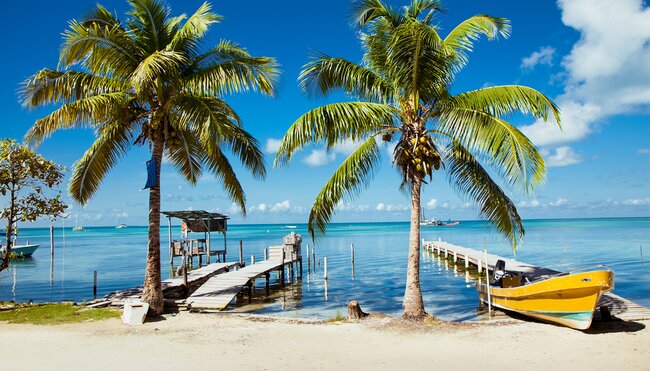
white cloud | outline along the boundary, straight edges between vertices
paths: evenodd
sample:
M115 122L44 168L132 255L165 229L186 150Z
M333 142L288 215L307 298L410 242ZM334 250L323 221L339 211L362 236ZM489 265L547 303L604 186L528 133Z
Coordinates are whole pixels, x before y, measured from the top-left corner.
M341 211L365 211L370 209L370 205L365 204L361 205L356 205L352 203L340 201L339 202L336 206L336 210Z
M378 203L375 209L378 211L403 211L410 210L410 207L408 206L403 205L399 204L386 204L382 202Z
M317 167L324 166L334 161L337 156L333 153L329 152L325 150L313 150L303 161L306 165L313 167Z
M349 139L341 142L335 145L332 149L333 152L341 154L345 156L348 156L353 152L365 141L362 140L358 141L354 141Z
M270 207L270 211L273 212L280 212L287 211L291 209L290 201L288 200L284 200L284 201L276 203Z
M573 101L560 101L558 104L561 111L561 129L553 119L546 122L539 120L530 125L520 127L520 129L534 144L540 146L553 145L581 140L591 133L596 122L604 116L600 107L596 105L588 103L584 104Z
M639 199L628 199L623 202L625 205L638 206L650 206L650 198L641 198Z
M557 49L549 46L544 46L539 49L528 56L523 58L521 64L521 68L528 70L532 70L538 65L543 65L552 66L553 62L553 58Z
M645 149L640 149L636 152L639 154L650 154L650 149L643 148Z
M381 202L377 204L376 209L376 210L381 211L385 210L386 209L386 205L383 203Z
M547 167L562 167L580 163L582 160L581 156L577 153L569 146L563 146L557 148L546 156L545 155L545 160Z
M264 203L259 203L261 204L257 205L257 210L261 212L265 212L267 208L267 205Z
M437 200L433 198L429 200L426 205L426 208L432 210L430 209L435 209L437 206Z
M558 198L558 199L549 203L549 205L555 207L564 206L568 204L568 199L562 198Z
M536 199L534 199L530 201L520 201L517 206L521 208L536 208L542 206L543 206L541 202Z
M281 141L280 139L268 138L266 141L265 148L265 152L272 154L276 154L280 147Z
M557 0L562 13L562 22L580 32L580 39L574 44L570 53L563 58L562 63L565 80L564 93L556 99L562 111L563 132L549 124L538 122L521 128L536 145L550 145L581 140L596 129L598 123L612 116L639 111L650 106L650 8L646 7L642 0Z
M241 209L238 204L237 204L233 202L228 209L229 212L232 213L238 213L242 210Z

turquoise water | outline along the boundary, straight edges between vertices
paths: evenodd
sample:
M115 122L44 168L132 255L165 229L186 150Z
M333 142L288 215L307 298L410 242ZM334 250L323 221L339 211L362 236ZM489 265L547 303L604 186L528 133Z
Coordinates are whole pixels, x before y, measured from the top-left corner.
M270 298L263 298L263 289L257 290L258 296L249 306L246 300L236 306L236 310L279 315L326 318L345 312L346 302L357 299L366 311L400 314L404 287L408 237L408 223L342 223L330 225L327 237L316 245L317 264L314 272L309 274L305 260L303 279L283 290L274 289ZM33 301L87 300L93 297L93 272L98 270L98 295L138 285L143 281L147 235L146 227L131 227L119 230L111 227L92 227L82 232L64 231L58 226L55 233L55 258L52 270L50 257L49 232L47 228L21 230L20 242L28 241L42 244L32 258L14 262L8 270L0 273L0 300ZM650 307L650 218L617 218L611 219L525 220L526 238L517 255L518 260L563 271L606 263L617 275L615 293ZM479 300L474 284L467 281L462 269L447 265L428 254L422 253L421 284L427 311L441 318L452 320L476 319ZM481 249L486 242L489 252L509 257L513 256L511 248L482 222L470 221L453 227L423 227L422 237L428 240L440 239L459 245ZM281 244L282 237L291 231L280 225L231 225L228 231L228 260L238 260L238 240L243 240L243 254L247 263L254 254L257 261L262 260L264 247ZM303 255L307 244L312 245L304 225L297 225L296 232L303 235ZM169 276L169 258L165 247L162 254L163 277ZM323 277L322 259L327 255L329 278L326 286ZM351 270L350 243L355 244L355 268L353 277ZM213 244L222 243L222 235L213 234ZM167 229L163 228L161 235L163 245L167 243ZM175 228L172 233L177 237L181 231ZM257 284L260 289L265 282L258 280Z

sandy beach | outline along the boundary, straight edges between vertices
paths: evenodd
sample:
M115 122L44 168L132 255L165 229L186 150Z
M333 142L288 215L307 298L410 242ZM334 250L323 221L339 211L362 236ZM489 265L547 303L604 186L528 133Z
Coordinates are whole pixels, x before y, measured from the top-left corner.
M68 325L45 326L0 324L0 341L3 345L3 370L60 369L86 369L109 370L117 369L174 370L193 368L210 369L230 368L264 370L287 368L310 369L404 370L409 369L510 369L597 370L602 369L649 370L650 358L647 351L650 345L650 321L621 323L615 322L598 326L586 333L552 325L507 319L486 323L438 323L414 325L392 318L372 318L356 323L345 322L327 323L243 315L197 314L183 312L178 315L137 327L124 326L118 319Z

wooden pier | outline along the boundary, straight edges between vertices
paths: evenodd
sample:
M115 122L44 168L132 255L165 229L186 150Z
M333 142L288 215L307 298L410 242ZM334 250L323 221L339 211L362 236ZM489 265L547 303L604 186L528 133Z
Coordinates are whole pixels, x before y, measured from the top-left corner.
M266 292L269 293L270 276L272 271L279 271L279 284L284 286L285 278L285 271L289 269L289 275L293 277L297 268L301 276L302 268L302 259L300 253L300 244L292 245L287 244L285 238L285 246L269 247L268 259L245 267L238 270L218 275L210 279L185 300L191 310L212 311L219 311L225 309L242 290L247 289L250 301L254 287L254 280L259 278L264 277L266 285Z
M240 266L239 262L232 262L228 263L213 263L191 271L187 272L187 289L190 290L195 287L204 283L212 277L235 269ZM128 299L139 299L142 294L142 286L136 287L111 293L98 300L104 302L108 301L113 305L123 305L124 301ZM171 299L181 294L185 289L183 275L171 278L162 281L162 288L165 299Z
M492 271L498 259L505 261L507 270L524 274L531 279L536 279L561 273L551 269L531 265L507 258L487 253L487 260L484 252L451 244L443 241L423 241L422 247L427 251L435 253L444 258L450 260L455 264L463 263L465 268L476 267L481 274L485 268ZM603 294L598 304L598 307L607 306L611 315L625 321L631 321L646 320L650 319L650 309L644 307L638 304L610 292ZM599 314L600 310L595 311Z

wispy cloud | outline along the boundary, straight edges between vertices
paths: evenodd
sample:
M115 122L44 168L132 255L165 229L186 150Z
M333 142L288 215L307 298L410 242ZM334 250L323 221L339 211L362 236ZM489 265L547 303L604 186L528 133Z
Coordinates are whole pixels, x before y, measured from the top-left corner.
M313 167L319 167L324 166L334 161L336 157L334 153L323 150L316 149L311 152L308 156L304 158L303 162L307 165Z
M528 56L523 58L521 64L521 68L525 70L530 70L534 69L538 65L543 65L552 66L555 53L556 53L556 49L549 46L545 46L532 53Z
M545 158L545 160L547 167L563 167L580 163L582 160L581 156L577 153L569 146L563 146L555 149L548 154Z
M268 138L266 141L264 149L266 153L273 154L277 153L280 147L281 141L280 139Z
M531 125L522 127L522 131L537 145L554 145L582 140L596 129L600 123L613 116L633 112L650 105L650 41L650 10L642 0L628 0L613 2L609 0L557 0L562 13L562 20L564 24L579 31L581 36L562 61L564 76L564 92L556 100L562 112L562 130L552 125L539 121Z

